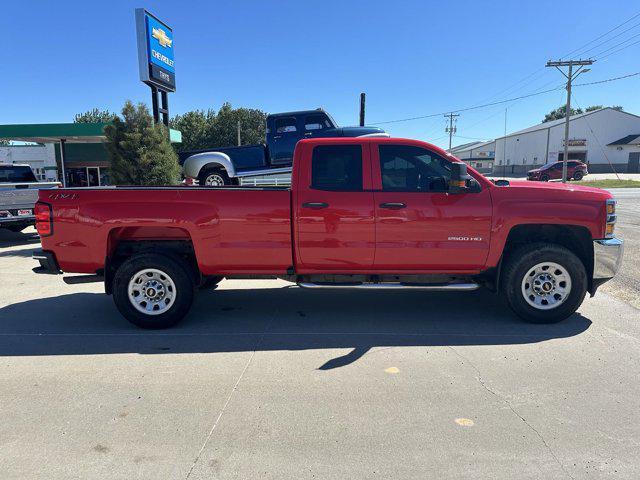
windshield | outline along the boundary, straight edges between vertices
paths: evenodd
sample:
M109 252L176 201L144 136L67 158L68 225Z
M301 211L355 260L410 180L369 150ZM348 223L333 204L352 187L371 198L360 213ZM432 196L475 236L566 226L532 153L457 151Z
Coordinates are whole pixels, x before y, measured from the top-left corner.
M34 175L30 167L26 166L4 165L6 166L0 166L0 182L5 183L37 182L37 180Z

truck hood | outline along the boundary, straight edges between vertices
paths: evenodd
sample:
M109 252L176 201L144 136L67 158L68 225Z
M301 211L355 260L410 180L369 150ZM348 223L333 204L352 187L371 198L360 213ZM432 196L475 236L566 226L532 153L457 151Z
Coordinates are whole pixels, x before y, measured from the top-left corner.
M603 198L611 198L612 196L608 191L598 188L572 184L568 183L564 184L560 182L539 182L517 181L509 181L509 188L516 188L520 191L522 189L542 195L546 193L566 191L564 192L578 192L586 194L594 194Z
M354 126L352 127L346 127L338 128L337 130L340 136L349 137L357 137L365 135L386 133L382 128L376 127L370 127L366 126L362 127L358 126Z

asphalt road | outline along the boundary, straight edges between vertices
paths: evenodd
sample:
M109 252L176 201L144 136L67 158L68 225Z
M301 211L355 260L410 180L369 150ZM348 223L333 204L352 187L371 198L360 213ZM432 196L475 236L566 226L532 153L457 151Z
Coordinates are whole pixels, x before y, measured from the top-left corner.
M616 277L602 287L603 291L609 292L640 309L640 189L632 188L610 189L617 200L617 210L618 218L615 235L625 240L624 261L620 271Z
M426 294L422 292L347 292L305 291L280 281L223 281L218 289L200 294L187 320L173 330L150 332L137 329L121 318L99 284L68 286L60 278L31 274L31 251L39 246L37 236L0 232L0 469L1 479L289 479L395 478L400 479L556 479L640 479L640 381L640 311L622 300L637 290L637 201L631 192L620 193L620 230L629 245L621 279L611 283L567 321L556 325L528 325L512 317L501 298L483 291L461 294Z

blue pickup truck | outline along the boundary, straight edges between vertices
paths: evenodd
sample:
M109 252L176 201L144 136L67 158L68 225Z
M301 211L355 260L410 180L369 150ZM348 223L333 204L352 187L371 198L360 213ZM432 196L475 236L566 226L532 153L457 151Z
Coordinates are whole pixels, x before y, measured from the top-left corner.
M290 175L295 145L301 139L317 137L349 137L372 136L389 136L379 127L339 127L328 113L321 109L281 113L268 115L266 121L266 144L219 148L179 153L186 184L198 184L202 186L218 186L239 184L241 179L266 178Z

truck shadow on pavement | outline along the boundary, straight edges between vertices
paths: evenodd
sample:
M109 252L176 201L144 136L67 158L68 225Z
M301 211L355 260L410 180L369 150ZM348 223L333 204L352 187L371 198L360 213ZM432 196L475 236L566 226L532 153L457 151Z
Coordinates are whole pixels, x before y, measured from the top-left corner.
M39 244L40 238L31 227L24 232L12 232L4 228L0 228L0 248L10 247L22 245L34 245L34 249Z
M237 289L221 289L202 293L196 297L192 310L182 323L171 329L151 331L139 329L122 318L108 295L94 293L77 293L16 303L0 308L0 356L115 354L120 353L159 354L326 349L352 349L349 353L334 358L317 368L327 370L351 364L375 347L411 347L525 344L575 336L587 330L592 322L578 313L558 324L544 325L527 324L517 319L499 297L487 291L467 293L430 293L411 291L368 292L362 291L307 291L296 287L283 288Z

